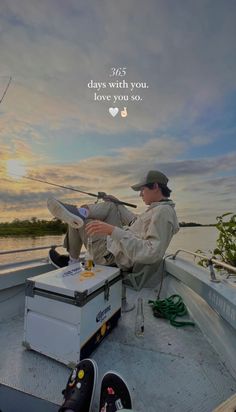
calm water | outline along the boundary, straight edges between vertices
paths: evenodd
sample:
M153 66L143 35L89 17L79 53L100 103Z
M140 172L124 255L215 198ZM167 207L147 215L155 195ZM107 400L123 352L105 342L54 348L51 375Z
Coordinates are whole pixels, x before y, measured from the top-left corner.
M217 235L217 230L213 227L196 227L194 228L181 228L178 234L174 236L174 237L167 252L174 252L178 249L181 248L193 251L200 249L207 251L210 249L214 248ZM14 238L10 237L6 238L0 237L0 250L11 250L43 246L58 245L63 243L64 234L63 236L51 236ZM14 262L37 258L45 258L47 255L47 250L41 250L43 251L27 252L11 255L0 255L0 263ZM62 253L66 251L62 248L57 250Z
M206 251L215 247L217 236L218 238L218 230L214 227L187 227L185 228L181 228L177 235L174 236L169 247L168 251L173 252L180 248L186 249L191 251L195 251L199 249Z

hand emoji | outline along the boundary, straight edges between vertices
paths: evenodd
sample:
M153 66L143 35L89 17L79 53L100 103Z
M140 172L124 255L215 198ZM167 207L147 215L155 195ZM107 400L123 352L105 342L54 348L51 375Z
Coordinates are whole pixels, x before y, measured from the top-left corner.
M121 112L121 117L127 117L128 113L127 114L127 109L125 106L124 108Z

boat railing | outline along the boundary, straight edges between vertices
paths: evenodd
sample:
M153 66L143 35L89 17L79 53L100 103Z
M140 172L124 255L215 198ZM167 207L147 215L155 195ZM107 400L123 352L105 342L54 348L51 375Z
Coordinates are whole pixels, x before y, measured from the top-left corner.
M228 272L227 277L236 275L236 267L233 266L224 262L222 262L218 260L211 256L202 255L202 254L183 249L178 249L175 253L170 256L174 261L180 252L183 252L199 258L205 261L210 271L210 280L213 282L220 282L220 280L216 278L215 272L213 264L214 264L224 269Z
M46 246L41 246L39 247L19 249L11 250L0 251L0 255L14 254L17 253L27 252L43 250L53 248L61 247L64 245L50 245Z

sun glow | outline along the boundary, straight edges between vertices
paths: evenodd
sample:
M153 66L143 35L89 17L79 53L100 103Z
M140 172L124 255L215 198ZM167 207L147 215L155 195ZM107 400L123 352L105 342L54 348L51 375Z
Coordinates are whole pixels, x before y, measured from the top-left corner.
M23 177L26 173L26 168L23 162L24 161L22 161L18 159L9 159L6 163L6 170L7 176L15 179Z

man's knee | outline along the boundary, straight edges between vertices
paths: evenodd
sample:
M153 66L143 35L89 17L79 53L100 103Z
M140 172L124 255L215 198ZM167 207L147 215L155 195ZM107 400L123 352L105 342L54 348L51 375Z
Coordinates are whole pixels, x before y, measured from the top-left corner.
M104 221L110 220L110 216L116 216L118 215L118 211L117 207L114 203L110 202L100 202L102 203L88 205L89 214L88 218L101 220Z
M112 211L116 211L118 214L118 208L116 203L109 201L105 202L103 203L105 203L107 208L108 208L108 210Z

